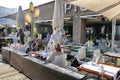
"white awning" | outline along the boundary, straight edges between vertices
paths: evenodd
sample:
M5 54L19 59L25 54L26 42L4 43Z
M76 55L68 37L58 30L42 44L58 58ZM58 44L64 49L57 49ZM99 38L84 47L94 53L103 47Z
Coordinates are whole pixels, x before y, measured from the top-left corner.
M118 16L120 13L120 9L119 11L120 7L120 0L71 0L69 3L74 5L88 9L92 11L97 12L101 14L111 20L111 19L115 18L116 19L120 18Z

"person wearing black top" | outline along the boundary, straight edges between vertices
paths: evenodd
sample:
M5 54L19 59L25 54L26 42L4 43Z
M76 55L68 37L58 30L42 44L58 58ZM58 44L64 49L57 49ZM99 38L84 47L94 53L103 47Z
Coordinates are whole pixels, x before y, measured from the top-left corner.
M35 39L37 40L32 44L32 51L41 51L39 50L44 48L44 47L41 39L39 38Z
M25 44L24 39L25 36L22 30L23 29L19 29L19 31L18 35L20 38L20 42L21 44Z

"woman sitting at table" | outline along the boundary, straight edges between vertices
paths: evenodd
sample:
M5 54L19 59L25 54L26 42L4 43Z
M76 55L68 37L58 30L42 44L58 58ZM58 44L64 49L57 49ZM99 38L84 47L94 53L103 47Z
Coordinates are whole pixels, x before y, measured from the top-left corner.
M35 39L37 40L32 44L32 51L38 51L43 49L44 47L41 39L39 38Z
M55 44L54 47L53 53L49 56L47 57L46 61L51 62L57 65L62 66L62 67L66 65L66 61L65 54L61 52L61 49L59 44Z

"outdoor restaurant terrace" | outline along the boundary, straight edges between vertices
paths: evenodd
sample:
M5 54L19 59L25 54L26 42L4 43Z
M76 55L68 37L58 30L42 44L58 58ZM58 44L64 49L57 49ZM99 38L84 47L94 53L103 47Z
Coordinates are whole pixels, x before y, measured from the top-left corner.
M19 8L17 14L16 21L19 29L13 28L13 32L12 34L8 34L2 29L6 29L4 28L5 27L0 25L0 46L1 52L0 50L0 55L2 55L2 60L0 60L0 67L2 71L1 73L0 71L0 80L8 79L7 76L2 77L5 73L3 69L1 68L5 69L3 65L6 65L17 73L17 71L21 73L21 78L18 79L22 80L26 79L35 80L120 80L120 40L115 40L115 31L116 21L119 17L119 6L120 0L111 0L107 1L103 0L95 0L94 2L91 0L55 0L54 5L54 9L52 23L52 34L48 33L44 39L42 37L43 35L39 33L35 26L35 21L34 21L40 14L39 8L34 8L33 4L31 1L30 4L29 13L28 13L24 15L23 13L22 6L19 6ZM79 6L93 11L98 13L112 21L112 30L111 41L108 37L99 39L90 37L87 41L83 43L81 40L79 44L77 44L71 39L71 35L66 33L64 29L64 10L63 6L66 2L67 3ZM19 78L12 78L11 80L15 80ZM79 32L77 36L81 36L79 34ZM25 21L28 25L26 26Z

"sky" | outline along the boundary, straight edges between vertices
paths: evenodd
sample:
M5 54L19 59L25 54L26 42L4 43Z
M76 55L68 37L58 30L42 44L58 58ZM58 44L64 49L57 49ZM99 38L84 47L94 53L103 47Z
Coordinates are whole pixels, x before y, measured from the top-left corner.
M17 10L19 6L22 6L23 11L24 9L28 9L29 7L29 3L32 1L34 5L35 6L46 3L51 1L55 1L53 0L1 0L0 2L0 6L11 8L16 8Z

